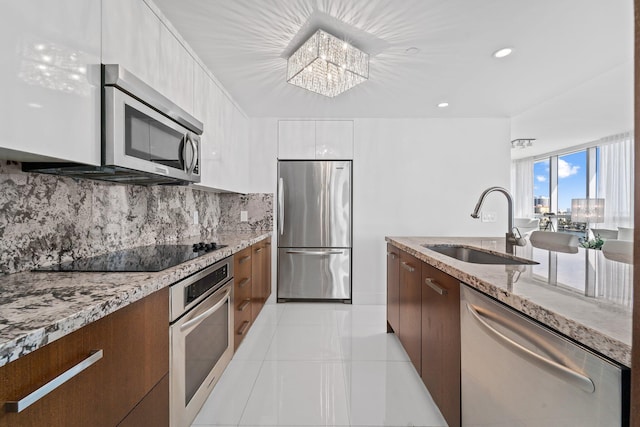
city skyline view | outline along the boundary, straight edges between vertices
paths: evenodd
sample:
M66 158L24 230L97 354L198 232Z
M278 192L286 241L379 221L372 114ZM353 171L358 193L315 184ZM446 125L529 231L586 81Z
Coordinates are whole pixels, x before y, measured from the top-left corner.
M571 212L571 200L575 198L585 198L587 186L587 152L585 150L558 157L558 205L550 210L557 213ZM545 159L534 163L533 171L534 179L534 200L541 197L550 198L549 187L549 181L550 177L549 168L549 159ZM598 158L599 151L596 154Z

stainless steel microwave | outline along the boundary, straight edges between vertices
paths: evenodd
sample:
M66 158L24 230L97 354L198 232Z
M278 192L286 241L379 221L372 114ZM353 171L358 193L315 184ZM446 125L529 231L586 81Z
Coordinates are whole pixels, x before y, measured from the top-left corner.
M203 124L181 108L119 65L103 65L102 120L102 164L97 166L51 163L23 163L23 170L124 183L147 185L162 184L186 184L200 182L201 162L201 143L200 136L203 131Z

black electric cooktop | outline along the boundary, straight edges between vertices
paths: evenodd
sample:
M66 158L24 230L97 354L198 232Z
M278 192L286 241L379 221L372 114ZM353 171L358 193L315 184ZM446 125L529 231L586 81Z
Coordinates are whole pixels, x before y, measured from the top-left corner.
M46 267L41 267L32 271L75 272L157 272L196 258L208 252L227 247L213 242L209 243L200 242L192 245L156 245L136 247L112 252L97 256Z

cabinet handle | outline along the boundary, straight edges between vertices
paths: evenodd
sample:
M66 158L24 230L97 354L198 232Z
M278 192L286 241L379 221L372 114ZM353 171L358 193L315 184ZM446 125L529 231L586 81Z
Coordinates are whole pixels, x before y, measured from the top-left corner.
M9 401L5 402L5 408L7 412L19 413L51 392L95 363L103 357L103 349L98 350L92 350L87 358L42 386L21 399L17 401Z
M393 258L391 259L395 259L397 258L397 254L393 252L389 251L387 251L387 255L391 257Z
M238 284L239 288L243 288L248 282L249 284L250 279L248 278L243 278Z
M263 249L262 247L258 248L254 251L257 253L261 252Z
M238 331L238 335L244 335L250 324L250 322L245 320L242 325Z
M415 268L408 263L407 262L403 262L401 263L403 267L404 268L408 271L412 273L415 271Z
M425 280L425 284L426 284L437 293L440 295L447 295L448 291L440 286L438 283L431 278L426 278Z
M271 246L271 242L269 241L265 243L265 246Z
M240 257L239 264L242 264L247 261L251 259L251 256L245 256L241 258Z
M238 310L241 312L245 310L250 304L250 299L246 299L238 306Z

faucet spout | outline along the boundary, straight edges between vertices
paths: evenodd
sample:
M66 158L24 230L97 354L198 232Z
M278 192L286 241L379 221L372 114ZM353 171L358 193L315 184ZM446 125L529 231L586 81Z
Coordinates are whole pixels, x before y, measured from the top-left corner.
M502 187L496 186L487 189L481 194L473 211L470 216L476 219L480 217L480 211L487 195L493 192L500 192L507 198L508 208L508 227L506 235L506 252L510 253L514 253L514 245L523 246L523 240L520 235L520 233L516 227L517 235L514 231L514 227L513 200L512 196L508 190Z

